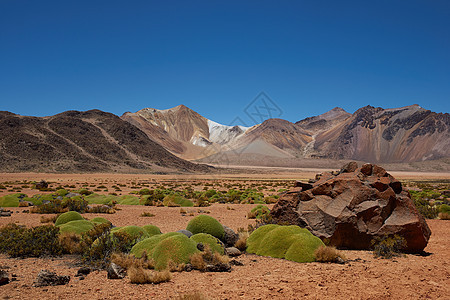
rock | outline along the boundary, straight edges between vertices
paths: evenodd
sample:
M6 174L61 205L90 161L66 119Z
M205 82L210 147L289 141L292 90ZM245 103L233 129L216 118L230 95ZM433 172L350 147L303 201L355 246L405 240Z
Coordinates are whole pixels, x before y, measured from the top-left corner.
M204 251L205 249L205 245L204 247L203 243L198 243L197 245L197 249L200 251Z
M63 285L67 284L70 280L70 276L60 276L56 275L56 273L48 271L49 270L41 270L38 274L36 279L33 285L35 287L50 286Z
M185 229L181 229L181 230L176 231L185 235L189 238L193 235L191 232Z
M2 208L0 208L0 217L7 217L11 216L12 212L8 210L6 210Z
M226 248L225 249L225 254L231 257L236 257L241 255L242 254L240 250L234 247L228 247Z
M294 188L281 195L271 212L272 219L276 222L294 224L308 229L315 235L335 246L340 248L359 249L370 249L372 238L379 236L396 234L403 237L407 243L405 251L414 253L421 252L427 245L431 232L423 217L419 214L412 201L408 192L403 190L401 183L382 168L376 165L366 164L356 170L353 163L349 163L341 169L337 176L325 172L310 190L303 191L298 188Z
M88 267L82 267L76 272L78 273L74 276L77 277L83 277L89 275L92 270Z
M239 266L243 266L245 265L241 262L235 259L232 259L229 263L231 264L229 265Z
M9 275L6 271L2 270L0 270L0 286L3 285L8 284L10 282Z
M123 279L126 275L126 270L120 266L112 262L109 265L106 270L107 272L107 278L110 279Z
M223 239L222 239L227 248L228 247L233 247L239 238L239 235L236 233L230 228L226 226L223 226L224 230L224 234Z
M220 263L221 264L207 265L205 271L208 272L231 272L231 266L230 264L226 264Z
M357 163L353 161L348 163L341 168L340 173L351 173L355 171L358 167Z
M35 184L36 189L44 189L48 188L48 184L45 180L41 180L41 181Z
M302 188L302 191L305 191L311 189L313 186L310 182L306 183L300 181L296 181L294 185L294 187L298 187ZM314 183L318 180L314 180L313 184ZM317 176L316 177L317 179ZM319 177L320 179L320 176Z

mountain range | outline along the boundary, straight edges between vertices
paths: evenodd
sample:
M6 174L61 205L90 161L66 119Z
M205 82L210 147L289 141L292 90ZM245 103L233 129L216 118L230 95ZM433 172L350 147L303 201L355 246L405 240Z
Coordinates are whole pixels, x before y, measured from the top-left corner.
M219 156L235 162L240 158L247 157L246 162L256 162L267 159L313 159L317 158L334 159L349 159L379 163L392 163L413 162L438 159L450 156L450 115L432 112L417 105L391 109L368 106L358 109L355 113L351 114L338 107L318 116L310 117L294 123L281 119L270 119L251 127L233 126L225 126L209 120L183 105L171 109L161 110L146 108L133 113L127 112L120 117L138 127L152 139L164 146L169 151L184 159L199 160L206 162L220 162Z
M82 172L204 172L212 170L210 166L201 163L224 165L251 165L296 166L307 160L316 166L325 161L338 160L354 160L378 163L406 163L436 160L450 157L450 114L435 113L416 105L390 109L368 106L362 107L352 114L338 107L320 115L307 118L294 123L281 119L270 119L251 127L222 125L204 117L184 105L164 110L145 108L134 113L126 112L121 117L98 110L92 110L84 112L70 111L47 117L22 116L9 112L0 112L0 171L7 172L25 171Z

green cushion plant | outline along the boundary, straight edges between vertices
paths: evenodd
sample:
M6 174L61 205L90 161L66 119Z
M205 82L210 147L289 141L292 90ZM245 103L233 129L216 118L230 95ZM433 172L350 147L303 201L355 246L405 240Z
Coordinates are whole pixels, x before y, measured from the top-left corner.
M210 249L214 252L217 252L222 255L224 254L224 247L220 240L213 236L209 234L205 233L199 233L189 237L197 243L201 243L204 245L209 245Z
M85 232L87 232L92 229L93 229L95 225L91 222L83 219L84 220L76 220L68 222L65 223L58 226L60 229L60 233L70 232L71 233L75 233L80 235Z
M197 248L197 243L193 240L181 234L182 235L175 235L165 239L156 245L152 253L152 257L155 263L155 270L162 270L167 268L170 260L177 265L180 264L189 263L191 255L200 251Z
M219 239L222 239L224 235L224 229L222 225L214 218L210 216L206 215L198 215L189 221L186 229L194 234L201 233L207 233Z
M55 226L58 226L67 223L71 221L78 220L84 220L84 218L77 212L73 211L69 211L62 214L57 218L55 222Z
M272 224L269 225L261 226L251 234L247 240L247 252L259 255L285 259L300 262L310 262L315 261L314 251L321 246L325 245L319 238L314 236L306 229L294 225L288 226L283 226Z
M183 235L182 233L174 232L170 232L164 234L152 236L141 241L134 245L130 252L132 254L136 257L138 258L142 257L143 253L146 252L149 259L150 258L152 257L153 251L157 244L158 244L165 239L176 235Z
M26 195L21 193L18 193L14 194L7 195L0 197L0 207L18 207L20 199L25 197Z
M153 225L145 225L141 227L146 231L149 236L153 236L156 235L161 234L161 231L157 226Z

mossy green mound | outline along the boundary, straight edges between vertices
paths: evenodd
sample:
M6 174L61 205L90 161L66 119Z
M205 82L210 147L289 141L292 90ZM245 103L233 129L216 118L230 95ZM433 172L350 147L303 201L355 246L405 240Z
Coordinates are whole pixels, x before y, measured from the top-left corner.
M90 221L95 224L107 224L112 225L112 223L108 220L102 217L96 217L91 220Z
M300 262L311 262L315 261L314 251L321 246L325 245L319 238L314 236L306 229L294 225L288 226L283 226L271 224L269 225L261 226L250 235L247 241L247 252L263 256L268 256L278 258L282 258L293 261Z
M261 219L261 218L270 214L270 209L266 206L259 204L251 210L252 213L256 213L255 214L256 219Z
M80 220L84 220L84 219L78 212L72 211L70 211L62 214L56 219L55 226L58 226L67 223L71 221Z
M138 197L131 195L124 195L120 197L118 201L118 204L125 205L139 205L140 200Z
M168 195L164 197L163 201L163 205L166 206L174 206L189 207L193 207L194 205L195 204L191 201L181 196L172 194L173 195Z
M85 196L85 198L84 199L88 201L89 204L97 204L110 205L114 202L118 203L117 202L121 199L119 197L112 195L108 195L90 194L92 195Z
M90 230L94 228L95 224L91 222L83 219L84 220L76 220L65 223L58 226L60 228L60 232L63 233L68 232L72 233L81 234Z
M142 240L133 246L130 252L132 254L136 257L139 258L143 256L144 250L147 254L148 258L152 258L153 251L157 244L158 244L165 239L174 236L179 235L183 235L182 233L174 232L171 232L159 235L155 235L146 239Z
M438 209L440 211L438 212L445 213L450 213L450 206L446 204L441 204L443 205L440 205Z
M152 256L155 263L155 270L162 270L167 268L169 261L173 261L176 265L177 264L189 263L191 255L199 251L197 248L197 243L193 240L181 234L170 237L163 240L155 246Z
M207 233L219 239L222 239L224 235L224 229L222 225L214 218L210 216L206 215L198 215L192 219L188 224L186 229L193 234L202 233Z
M144 239L150 236L148 234L142 227L131 225L130 226L126 226L118 228L114 228L111 232L113 234L117 232L127 233L133 240Z
M146 231L149 236L153 236L156 235L161 234L161 231L157 226L153 225L145 225L141 227Z
M198 244L198 243L202 243L204 245L209 245L210 249L214 252L217 252L223 255L224 253L224 247L220 240L213 236L209 234L203 233L199 233L189 237L192 239Z
M65 189L57 189L55 193L59 196L64 196L68 194L69 192Z
M18 207L19 205L20 199L21 199L27 196L26 195L21 193L18 193L14 194L7 195L0 197L0 207Z

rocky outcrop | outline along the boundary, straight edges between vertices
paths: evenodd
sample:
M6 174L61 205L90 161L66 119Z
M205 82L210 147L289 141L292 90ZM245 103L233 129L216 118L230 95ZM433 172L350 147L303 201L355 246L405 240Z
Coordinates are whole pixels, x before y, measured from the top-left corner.
M33 286L36 287L50 286L63 285L67 284L70 280L70 276L60 276L56 275L56 273L48 271L49 270L41 270L38 274Z
M293 224L308 228L313 234L324 240L328 240L332 245L342 248L357 249L369 249L373 238L377 236L392 235L396 234L405 238L407 245L406 252L419 252L426 248L431 232L423 217L417 211L411 199L408 191L403 190L401 183L379 166L370 164L365 164L359 168L354 161L345 166L337 173L324 173L318 176L318 180L312 184L300 184L283 194L270 213L275 222Z

